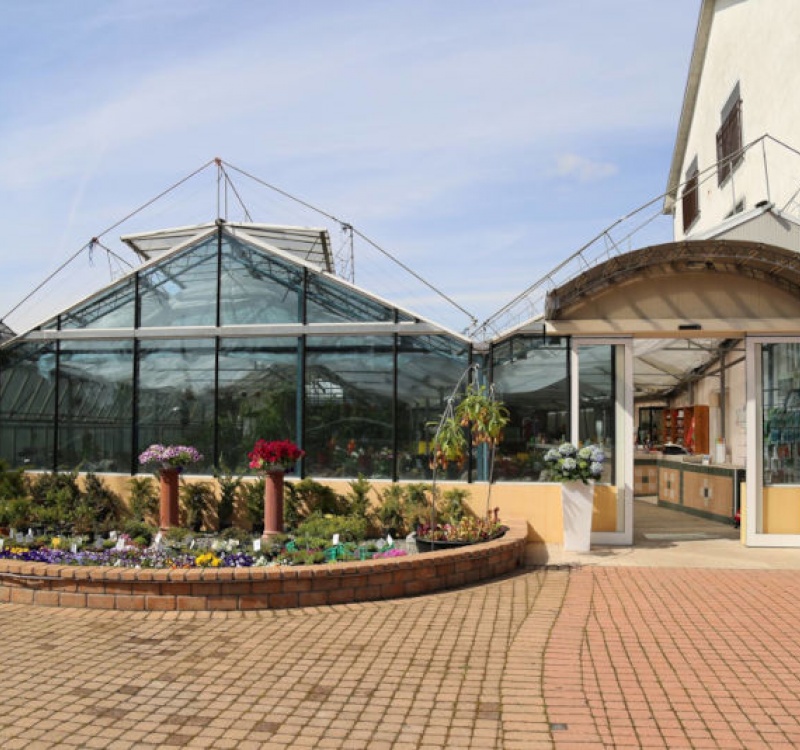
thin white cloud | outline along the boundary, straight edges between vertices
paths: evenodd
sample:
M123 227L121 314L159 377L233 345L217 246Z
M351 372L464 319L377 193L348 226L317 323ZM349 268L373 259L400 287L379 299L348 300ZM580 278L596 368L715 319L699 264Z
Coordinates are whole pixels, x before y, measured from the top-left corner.
M560 177L575 178L581 183L594 182L618 174L618 168L614 163L593 160L582 157L576 154L561 154L557 159L555 174Z

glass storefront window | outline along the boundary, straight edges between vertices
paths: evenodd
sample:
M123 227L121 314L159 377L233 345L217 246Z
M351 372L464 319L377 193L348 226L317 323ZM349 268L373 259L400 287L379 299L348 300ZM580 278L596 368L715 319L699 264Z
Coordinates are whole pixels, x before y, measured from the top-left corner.
M602 475L598 482L612 484L615 480L615 467L614 452L616 432L616 399L615 395L616 383L615 350L611 345L597 345L595 346L580 346L579 351L579 432L578 439L580 444L602 445L606 457Z
M298 441L297 385L298 371L298 338L221 339L219 353L219 392L218 405L220 464L238 473L248 471L247 453L251 451L257 439Z
M566 338L534 336L516 336L492 348L492 369L497 397L509 409L511 420L505 431L504 438L497 448L493 478L502 481L539 481L545 466L543 457L549 448L556 446L568 438L570 426L569 395L569 352Z
M764 485L800 484L800 344L794 343L763 344L761 350L762 364L762 401L763 469Z
M305 402L306 406L305 433L306 473L312 476L353 478L361 474L368 477L391 477L393 473L394 422L393 417L394 336L346 337L308 337L306 347Z
M400 336L398 340L398 386L397 395L398 471L400 479L427 479L432 475L429 466L430 444L445 407L447 401L469 364L469 347L465 343L447 336ZM466 466L461 469L455 466L447 469L448 479L466 479Z
M214 406L215 362L215 344L213 340L195 339L141 341L139 349L138 438L137 455L152 443L192 445L204 455L204 462L191 466L191 473L205 473L211 470L213 463L215 411Z
M13 467L23 467L27 469L51 469L53 463L55 430L56 353L54 344L24 343L0 350L0 457Z
M68 341L62 343L60 351L57 467L68 471L80 466L82 470L105 472L129 472L131 467L131 431L133 400L133 345L131 341Z

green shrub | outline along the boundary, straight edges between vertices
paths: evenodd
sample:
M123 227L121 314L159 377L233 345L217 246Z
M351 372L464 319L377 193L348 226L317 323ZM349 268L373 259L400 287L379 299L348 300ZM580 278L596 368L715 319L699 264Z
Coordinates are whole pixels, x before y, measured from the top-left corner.
M5 504L8 521L8 525L18 530L22 530L28 528L33 521L32 506L32 501L27 497L19 497L8 500Z
M325 516L315 513L300 523L297 528L297 537L315 537L327 540L328 546L334 534L338 534L341 542L352 542L364 539L367 527L367 519L362 516Z
M220 539L225 540L235 540L240 542L240 544L249 544L252 539L252 534L248 531L235 527L229 527L220 533Z
M207 482L185 483L180 489L180 498L183 515L183 525L195 532L199 532L207 522L207 517L212 514L216 505L216 498L211 485Z
M296 528L299 523L314 513L318 513L322 515L347 515L349 511L349 503L347 499L337 493L331 488L312 479L308 478L296 483L290 482L285 483L286 492L285 494L284 519L288 528Z
M182 544L187 539L190 534L190 530L183 527L170 527L165 531L164 536L165 541L174 544Z
M77 471L71 472L53 472L27 477L27 490L31 500L31 517L30 522L46 526L50 531L61 532L73 526L79 514L79 510L85 503L85 495L80 490Z
M242 499L245 506L250 527L253 532L258 533L262 533L264 526L264 506L265 480L263 477L259 477L255 482L242 482L238 490L238 494Z
M430 522L431 516L431 505L428 497L428 493L431 489L430 485L422 483L405 485L404 490L403 515L405 534L413 531L421 524Z
M7 463L0 459L0 501L24 496L26 492L24 477L24 472L22 469L10 470Z
M219 485L220 491L220 497L218 507L218 530L224 530L230 528L233 524L234 510L238 491L241 485L241 476L235 476L223 462L220 469L214 471L214 476Z
M318 549L299 549L292 551L287 551L281 556L294 565L306 565L317 564L325 562L325 554L324 550Z
M86 474L84 481L84 491L81 504L87 508L94 518L93 526L95 533L107 534L110 530L117 530L129 515L129 511L119 495L106 486L102 479L92 472Z
M369 508L369 494L372 490L372 484L361 475L359 474L358 479L349 482L350 492L347 498L349 502L349 515L367 517Z
M454 488L444 492L442 496L442 501L437 506L437 523L457 525L464 517L468 515L468 509L466 505L466 500L469 496L469 491L458 488Z
M157 527L146 523L140 520L134 518L125 522L122 528L123 533L131 537L133 541L142 546L150 546L157 531Z
M130 494L130 511L133 519L141 522L158 521L159 513L159 493L152 478L147 476L129 478L128 483Z
M375 510L375 516L383 534L389 533L400 534L404 533L403 498L404 493L402 486L397 484L391 484L382 490L381 495L381 501L379 505Z

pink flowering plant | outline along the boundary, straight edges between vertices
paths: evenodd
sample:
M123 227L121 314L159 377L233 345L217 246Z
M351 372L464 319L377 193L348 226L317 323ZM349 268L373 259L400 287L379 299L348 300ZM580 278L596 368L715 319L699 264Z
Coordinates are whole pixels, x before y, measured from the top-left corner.
M490 540L503 535L506 529L499 521L496 515L483 518L478 518L467 516L456 523L437 524L433 526L429 524L421 524L417 529L417 537L424 540L435 541L467 543L477 543Z
M260 438L255 444L253 450L248 455L250 468L263 472L280 471L288 471L292 469L298 460L306 453L290 440L281 440L267 441Z
M157 470L175 468L180 469L203 460L203 455L193 446L152 444L139 456L139 463L143 465L152 464L158 464Z

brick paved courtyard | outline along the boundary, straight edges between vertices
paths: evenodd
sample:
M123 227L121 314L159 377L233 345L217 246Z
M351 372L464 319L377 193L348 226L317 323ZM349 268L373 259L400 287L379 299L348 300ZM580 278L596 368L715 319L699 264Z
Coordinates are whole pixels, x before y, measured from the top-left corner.
M197 613L134 613L0 604L0 655L4 679L0 742L3 749L68 747L363 748L671 748L682 747L775 748L800 746L800 639L796 636L800 571L601 567L571 570L534 570L485 585L415 599L284 611Z

